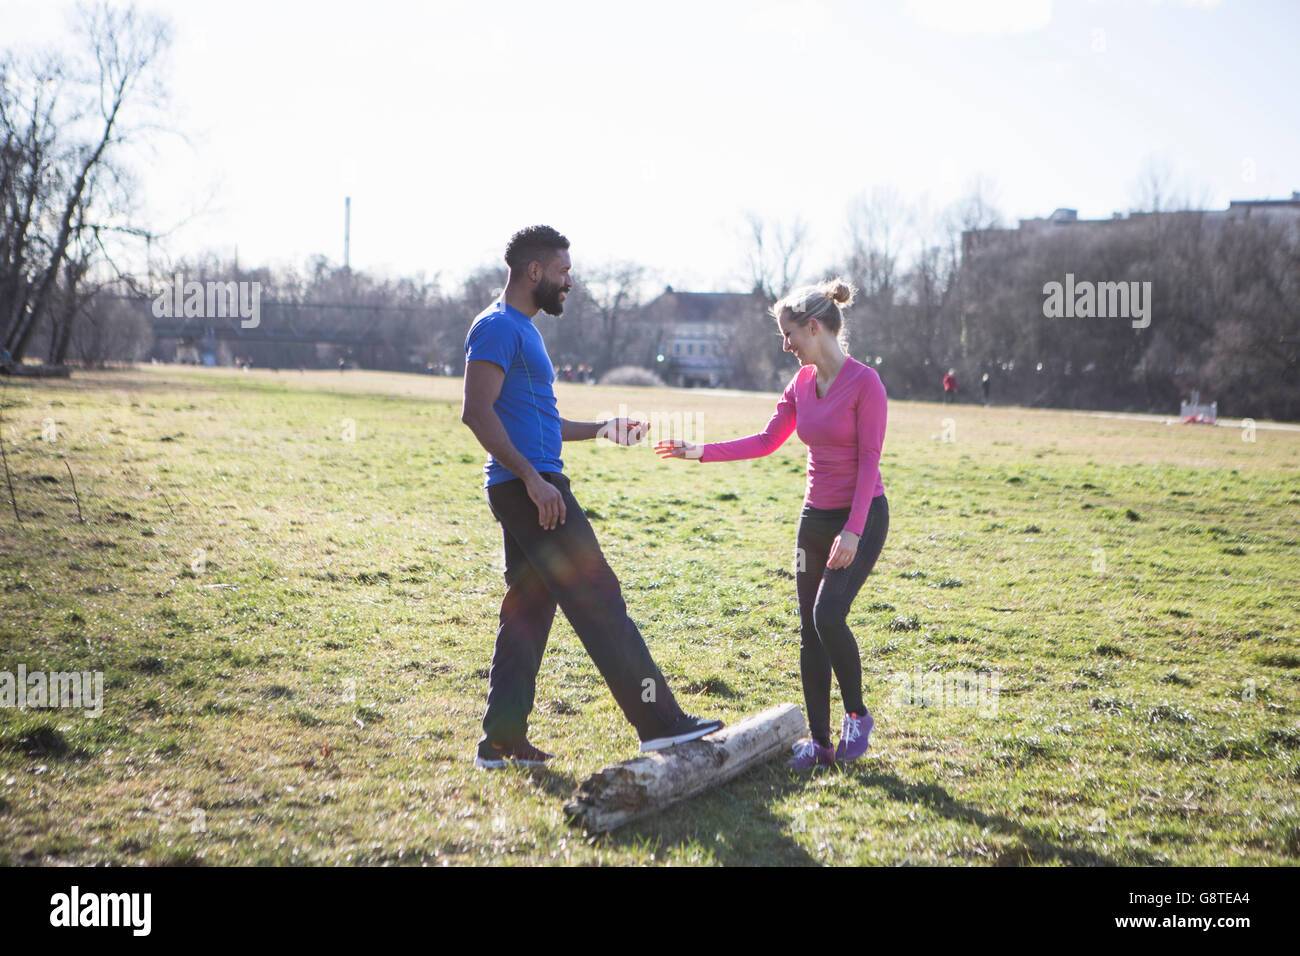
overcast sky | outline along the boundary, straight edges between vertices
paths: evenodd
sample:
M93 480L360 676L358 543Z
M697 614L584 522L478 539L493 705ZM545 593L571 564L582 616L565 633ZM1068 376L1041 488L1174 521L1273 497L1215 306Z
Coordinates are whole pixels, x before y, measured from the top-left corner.
M842 252L846 205L856 193L884 185L935 210L959 197L976 174L995 183L999 211L1011 222L1068 206L1091 218L1135 207L1139 174L1151 163L1167 166L1192 197L1220 208L1233 198L1288 198L1300 185L1300 2L935 0L612 3L225 0L141 4L172 19L175 36L167 67L172 123L189 141L169 136L141 167L151 221L162 227L199 212L168 241L173 254L239 251L241 264L300 264L314 252L342 261L344 196L352 196L352 266L391 275L421 272L453 283L474 267L498 260L506 237L519 226L546 221L570 236L576 266L635 259L680 289L742 288L741 224L746 211L810 223L812 272ZM0 0L0 44L19 49L68 43L68 4L46 0Z

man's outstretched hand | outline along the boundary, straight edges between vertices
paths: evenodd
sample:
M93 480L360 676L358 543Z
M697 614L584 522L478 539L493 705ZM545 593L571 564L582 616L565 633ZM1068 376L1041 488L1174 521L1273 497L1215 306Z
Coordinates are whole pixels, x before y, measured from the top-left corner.
M606 421L598 433L598 437L602 437L623 446L629 446L637 444L644 438L647 430L647 424L637 420L626 418L615 418Z

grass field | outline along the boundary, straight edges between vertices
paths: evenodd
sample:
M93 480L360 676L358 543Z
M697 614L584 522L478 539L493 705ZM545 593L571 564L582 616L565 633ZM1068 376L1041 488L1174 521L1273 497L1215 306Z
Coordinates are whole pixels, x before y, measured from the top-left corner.
M558 617L541 673L530 736L557 757L549 769L486 773L472 769L502 584L501 541L481 491L482 452L459 420L459 380L366 373L283 373L146 368L5 384L1 432L23 528L0 487L0 671L103 671L103 712L0 708L0 864L418 864L1294 864L1300 856L1300 521L1300 433L1259 430L1250 443L1235 429L1085 418L1068 412L893 402L882 470L891 509L890 538L849 619L862 647L867 701L878 722L867 759L799 777L775 761L693 801L599 839L567 826L560 806L586 774L635 753L636 740L564 618ZM722 465L659 461L649 449L589 442L566 445L566 467L656 657L687 709L732 720L785 700L802 704L792 566L795 522L803 490L803 446L794 438L770 459ZM561 413L577 420L616 413L698 414L700 441L739 437L765 424L775 397L559 385ZM996 698L904 693L979 674L996 678Z

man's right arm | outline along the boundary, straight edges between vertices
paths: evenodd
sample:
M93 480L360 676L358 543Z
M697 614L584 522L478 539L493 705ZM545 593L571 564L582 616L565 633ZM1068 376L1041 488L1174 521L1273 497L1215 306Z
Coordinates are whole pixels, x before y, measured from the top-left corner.
M538 507L540 526L548 530L565 521L566 511L562 495L559 490L543 479L529 460L516 449L494 408L504 382L505 370L494 362L483 360L467 361L464 383L462 422L470 428L479 442L501 466L523 480L528 494Z

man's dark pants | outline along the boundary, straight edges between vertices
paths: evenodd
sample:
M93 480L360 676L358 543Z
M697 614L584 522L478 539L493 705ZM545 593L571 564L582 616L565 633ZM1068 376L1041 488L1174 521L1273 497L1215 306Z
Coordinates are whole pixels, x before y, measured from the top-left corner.
M541 476L563 493L567 520L548 531L539 525L538 510L519 478L495 484L486 489L491 512L503 528L507 591L502 604L490 675L487 709L482 724L487 741L503 745L523 743L534 700L536 679L557 606L563 611L626 716L643 741L660 735L683 715L635 623L629 618L618 580L603 556L592 527L570 490L570 482L564 474L548 472Z

